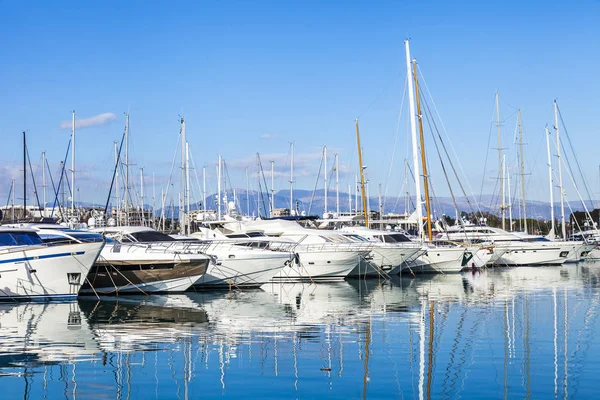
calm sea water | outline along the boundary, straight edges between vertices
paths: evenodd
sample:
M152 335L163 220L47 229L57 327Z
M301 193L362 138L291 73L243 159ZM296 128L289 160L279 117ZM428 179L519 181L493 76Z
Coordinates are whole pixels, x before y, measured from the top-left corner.
M182 399L227 397L250 398L397 398L420 399L495 398L599 398L598 379L600 371L600 319L600 264L587 263L560 267L514 268L453 275L435 275L382 282L374 280L312 285L267 285L264 290L233 293L195 293L167 296L109 298L98 301L94 298L65 303L0 305L0 384L2 399Z

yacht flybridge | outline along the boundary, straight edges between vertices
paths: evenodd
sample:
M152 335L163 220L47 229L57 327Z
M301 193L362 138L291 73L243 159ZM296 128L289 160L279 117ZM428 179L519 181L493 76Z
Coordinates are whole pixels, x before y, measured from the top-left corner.
M11 300L26 299L31 300L40 299L44 300L62 298L73 298L77 296L85 279L105 244L104 240L88 243L66 243L55 246L45 245L39 235L32 229L9 227L0 227L0 300Z

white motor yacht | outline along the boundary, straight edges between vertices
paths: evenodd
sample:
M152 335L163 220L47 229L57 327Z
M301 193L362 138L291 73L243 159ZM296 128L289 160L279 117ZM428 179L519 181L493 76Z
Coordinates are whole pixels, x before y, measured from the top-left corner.
M396 274L400 272L403 264L418 257L420 255L424 253L426 249L419 243L411 241L408 237L401 233L370 229L366 227L345 227L337 231L337 232L351 239L359 242L366 241L373 244L372 257L371 261L362 263L353 270L349 276L380 275L382 272L388 274Z
M21 299L32 300L39 299L43 300L65 298L73 298L77 296L87 275L105 245L104 241L88 243L66 243L54 246L45 245L39 235L32 229L9 227L0 227L0 300L16 300Z
M259 231L277 241L283 240L295 243L293 250L296 256L295 262L290 264L290 268L282 270L273 280L303 280L324 281L343 280L357 267L362 260L369 259L373 245L369 243L357 243L352 241L340 234L332 231L325 231L305 228L294 221L278 220L261 220L241 223L235 222L229 224L225 227L235 233L255 232Z
M561 265L570 258L576 258L577 250L582 247L583 242L551 241L545 237L505 231L499 228L477 225L450 226L446 232L437 234L437 239L443 239L476 243L488 243L505 250L504 254L496 260L494 264L511 266L528 265Z
M290 252L282 251L273 251L249 246L241 245L234 240L226 239L216 239L201 241L197 237L177 239L147 227L109 227L100 229L105 235L123 243L143 244L179 254L193 254L206 257L210 257L214 260L208 266L206 272L193 283L194 288L203 288L258 287L267 282L287 265L293 257Z
M203 255L170 251L144 244L134 243L120 243L109 238L100 255L87 275L87 279L82 286L79 294L103 294L126 293L131 294L173 292L182 292L190 288L206 271L210 258ZM47 224L28 224L31 228L35 230L45 243L55 246L67 243L85 243L104 242L104 237L100 233L70 229L61 225Z

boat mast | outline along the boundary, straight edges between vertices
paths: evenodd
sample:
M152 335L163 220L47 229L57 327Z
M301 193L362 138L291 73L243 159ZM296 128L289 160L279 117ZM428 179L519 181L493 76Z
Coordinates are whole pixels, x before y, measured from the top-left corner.
M421 160L423 171L423 175L424 189L427 218L427 232L429 241L432 242L432 233L431 210L427 166L425 154L425 143L424 139L422 117L420 103L420 97L417 73L417 65L416 60L413 60L413 65L414 73L413 77L415 82L415 94L419 127L419 132L421 148Z
M294 215L292 213L294 207L293 206L293 177L294 157L294 144L292 141L291 146L291 152L290 173L290 198L289 203L290 215Z
M119 178L119 170L118 161L119 163L118 146L116 140L114 143L115 161L115 165L117 165L115 175L115 179L116 185L115 189L116 203L116 208L117 212L116 217L116 225L119 226L120 224L120 204L119 185L120 187Z
M506 163L506 155L504 155L503 162L504 160L505 167L506 179L507 195L508 201L507 205L509 213L509 230L512 231L513 229L513 225L512 204L510 176L510 171L509 167Z
M324 170L324 217L326 213L327 215L328 209L328 187L327 182L328 184L327 177L328 179L327 160L327 148L325 145L323 148Z
M144 207L144 188L143 171L143 167L141 167L140 170L140 195L141 205L140 209L141 221L141 225L145 227Z
M152 220L152 225L154 228L156 224L155 223L155 198L156 191L155 190L155 174L153 170L152 179L152 212L151 216Z
M378 203L379 219L382 220L383 220L383 213L382 194L382 185L380 182L379 187ZM380 230L381 228L382 222L381 224L380 222Z
M221 220L222 215L221 202L221 169L222 161L220 153L218 156L217 175L217 206L218 220Z
M270 217L273 218L273 213L275 204L274 201L275 201L274 194L274 161L271 161L271 202Z
M556 140L557 158L559 177L560 204L561 212L561 224L562 236L563 240L566 240L566 229L565 220L564 201L564 197L562 177L561 153L560 142L559 128L558 117L558 108L556 100L554 102L555 131L556 129Z
M246 201L247 211L247 215L249 218L250 214L250 202L249 185L249 181L248 166L245 167L246 177L246 195L247 201Z
M365 220L365 226L369 228L369 222L367 206L367 200L365 190L364 167L362 157L362 150L361 146L359 128L358 119L355 120L356 129L358 156L360 176L361 193L363 206L363 212Z
M257 186L258 190L257 195L257 215L259 219L260 217L260 210L261 212L260 203L260 199L262 194L260 180L260 168L261 166L259 157L259 153L256 153L256 161L257 181ZM266 211L265 209L265 215L266 213L267 209Z
M73 109L72 114L72 136L71 141L72 151L71 156L72 154L71 177L71 184L72 188L71 199L71 209L72 213L71 217L74 218L75 216L75 194L76 190L75 183L75 112Z
M23 218L24 220L26 215L27 191L26 189L27 185L27 173L26 152L27 152L26 145L26 133L27 132L23 131L23 180L24 184L23 191Z
M550 132L547 126L545 128L547 147L547 161L549 178L550 200L551 224L551 229L550 231L551 239L555 239L555 227L554 204L554 196L553 192L554 188L553 175L551 159L550 140Z
M186 183L186 144L185 125L185 121L183 115L180 118L181 129L180 127L181 143L181 174L179 204L179 215L180 233L185 235L185 227L186 223L185 221L186 217L185 212Z
M125 205L124 203L125 209L125 218L126 216L125 225L128 226L129 224L129 114L125 114L126 119L125 134Z
M12 221L14 224L15 220L15 181L16 180L12 179L11 185L12 201L12 205L11 203L12 209Z
M359 186L358 188L359 183L358 174L355 174L355 214L358 215L358 211L359 203L358 199L359 191Z
M45 159L46 155L46 151L42 152L42 176L43 196L43 206L44 212L43 217L45 215L46 201L46 163Z
M499 176L499 189L500 191L499 198L502 199L502 204L500 205L501 213L501 226L504 231L505 229L505 212L506 208L504 202L504 184L503 173L504 169L503 164L503 158L501 144L501 128L499 106L499 95L496 91L495 98L496 111L497 123L497 138L498 148Z
M521 115L521 111L519 108L518 113L519 139L520 153L521 182L522 190L523 213L524 223L524 232L526 233L528 232L527 223L526 201L525 182L524 164L523 141L522 122Z
M416 207L417 217L417 221L419 238L423 239L423 225L422 206L420 181L417 138L415 114L414 93L412 71L411 64L409 40L405 40L406 65L407 71L407 80L409 103L409 109L412 143L414 176L415 180Z
M336 213L339 218L340 209L339 194L339 157L337 153L335 155L335 160L336 180Z
M191 206L190 197L190 179L189 156L190 151L189 148L189 142L186 142L186 218L187 234L191 234L190 215L190 210Z
M206 211L207 207L206 209L206 168L204 165L203 170L203 211Z
M350 183L348 186L348 199L349 213L352 213L352 186Z

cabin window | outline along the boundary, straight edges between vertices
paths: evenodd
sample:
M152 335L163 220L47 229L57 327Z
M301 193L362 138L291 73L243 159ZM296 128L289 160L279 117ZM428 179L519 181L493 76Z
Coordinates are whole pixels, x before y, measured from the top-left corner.
M0 235L0 245L10 246L27 245L34 245L43 243L40 237L34 232L2 232Z

